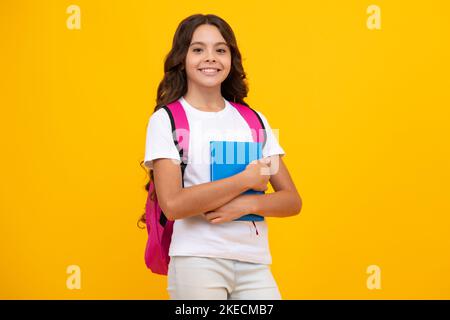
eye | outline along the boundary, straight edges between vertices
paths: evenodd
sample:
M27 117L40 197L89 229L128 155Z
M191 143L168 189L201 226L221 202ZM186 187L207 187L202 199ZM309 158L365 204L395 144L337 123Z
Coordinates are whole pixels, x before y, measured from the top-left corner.
M191 51L195 52L199 52L204 49L201 48L195 48ZM216 51L223 53L227 52L226 51L225 49L219 49Z

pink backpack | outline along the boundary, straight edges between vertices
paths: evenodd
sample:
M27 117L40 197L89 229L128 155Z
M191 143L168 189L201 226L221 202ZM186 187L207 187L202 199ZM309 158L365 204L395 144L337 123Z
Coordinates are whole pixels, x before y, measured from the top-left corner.
M146 225L148 233L148 238L145 251L145 262L148 268L154 273L163 275L167 275L170 258L168 254L173 230L174 221L169 221L161 210L155 192L155 199L151 199L151 195L155 187L153 179L150 182L146 204L145 214L146 218ZM189 149L189 124L183 107L177 99L176 101L162 107L166 110L170 119L175 145L179 151L180 157L182 161L180 166L182 174L182 183L184 188L184 173L187 163L187 157ZM249 107L238 103L230 102L231 105L235 107L248 124L252 132L253 141L263 143L263 148L266 141L266 134L263 122L257 112Z

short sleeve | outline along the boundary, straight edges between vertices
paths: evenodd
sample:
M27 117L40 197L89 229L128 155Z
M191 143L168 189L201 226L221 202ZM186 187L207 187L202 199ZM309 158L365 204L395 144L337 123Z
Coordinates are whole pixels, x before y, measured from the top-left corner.
M285 153L284 149L281 147L278 141L278 128L276 131L277 135L276 137L274 133L267 120L263 114L258 111L257 112L264 124L266 131L267 137L266 142L263 149L263 158L268 157L274 155L284 155Z
M173 140L172 130L169 116L165 110L161 108L152 114L148 122L147 127L144 164L147 168L151 170L153 169L153 159L164 158L174 159L181 162L181 158Z

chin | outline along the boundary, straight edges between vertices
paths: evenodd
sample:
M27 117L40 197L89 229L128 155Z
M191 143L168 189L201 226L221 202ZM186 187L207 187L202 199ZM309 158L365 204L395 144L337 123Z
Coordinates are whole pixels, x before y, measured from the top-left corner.
M224 80L219 81L215 80L217 81L196 81L196 83L200 86L207 87L211 87L211 88L215 87L220 86L223 81Z
M212 88L216 87L221 86L221 82L217 83L211 84L210 83L206 84L200 84L204 87Z

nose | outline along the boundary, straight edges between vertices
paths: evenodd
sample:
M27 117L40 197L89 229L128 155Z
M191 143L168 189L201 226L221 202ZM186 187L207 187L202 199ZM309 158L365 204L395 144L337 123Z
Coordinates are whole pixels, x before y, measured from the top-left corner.
M214 56L214 51L211 52L211 50L206 51L208 52L206 61L209 62L215 62L216 60Z

